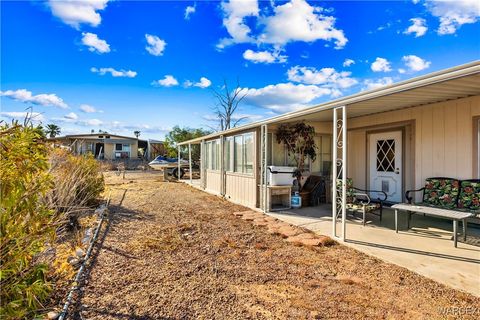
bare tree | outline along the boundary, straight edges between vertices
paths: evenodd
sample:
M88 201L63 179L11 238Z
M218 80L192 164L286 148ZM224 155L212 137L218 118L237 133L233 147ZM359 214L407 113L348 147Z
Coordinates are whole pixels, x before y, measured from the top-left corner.
M224 80L224 84L223 89L219 90L212 88L213 93L217 101L214 108L214 112L218 119L219 123L219 127L221 131L236 127L239 123L248 117L243 117L235 118L234 113L236 112L241 101L246 97L247 93L240 87L238 79L235 89L230 91L226 80Z

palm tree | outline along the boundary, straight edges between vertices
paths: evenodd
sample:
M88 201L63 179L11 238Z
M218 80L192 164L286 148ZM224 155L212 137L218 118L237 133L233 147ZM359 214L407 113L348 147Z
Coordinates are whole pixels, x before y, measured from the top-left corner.
M54 124L48 124L46 127L45 132L50 138L54 138L55 136L59 135L61 131L59 126L58 126Z
M137 140L140 135L140 131L136 130L138 131L134 131L134 135L136 136Z

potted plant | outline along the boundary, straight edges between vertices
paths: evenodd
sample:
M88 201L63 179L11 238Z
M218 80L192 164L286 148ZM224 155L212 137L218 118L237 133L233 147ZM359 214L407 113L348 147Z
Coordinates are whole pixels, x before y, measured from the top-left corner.
M277 143L283 143L286 147L288 155L293 157L297 168L296 177L300 185L302 174L304 170L305 160L308 158L315 162L317 147L314 140L315 135L315 131L314 127L303 122L299 122L297 123L289 123L280 125L276 132L276 137Z

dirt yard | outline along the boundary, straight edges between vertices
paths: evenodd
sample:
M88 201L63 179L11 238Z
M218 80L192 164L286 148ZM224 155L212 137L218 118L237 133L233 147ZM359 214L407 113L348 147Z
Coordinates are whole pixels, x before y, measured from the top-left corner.
M452 318L453 310L470 310L471 314L462 317L478 318L480 311L471 309L480 306L480 299L446 287L395 265L388 264L339 244L326 247L305 247L286 242L282 237L268 233L266 228L241 219L231 213L247 209L180 183L163 182L159 172L127 172L125 181L112 174L106 173L108 187L112 192L109 220L87 279L74 318L79 319L172 319L189 318L212 319L426 319Z

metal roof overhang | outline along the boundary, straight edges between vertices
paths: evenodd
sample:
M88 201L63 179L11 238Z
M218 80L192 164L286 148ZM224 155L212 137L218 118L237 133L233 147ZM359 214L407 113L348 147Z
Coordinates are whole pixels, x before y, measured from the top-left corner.
M180 143L179 146L191 143L196 143L223 135L227 135L261 126L267 124L306 120L307 121L328 121L332 119L332 110L337 107L346 105L348 118L352 118L401 109L476 95L480 95L480 60L470 63L400 82L395 84L377 89L366 91L319 105L288 113L271 118L219 132Z

